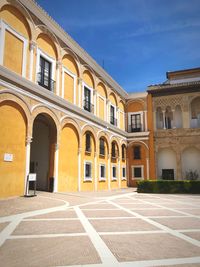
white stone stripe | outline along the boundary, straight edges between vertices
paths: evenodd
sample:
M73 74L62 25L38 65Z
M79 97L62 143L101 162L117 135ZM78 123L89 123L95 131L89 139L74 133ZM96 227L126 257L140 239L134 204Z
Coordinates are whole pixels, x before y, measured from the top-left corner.
M169 265L167 266L173 265L191 264L200 263L200 257L191 257L189 258L175 258L167 259L151 260L137 261L127 262L123 262L112 264L98 264L80 265L74 265L68 266L70 265L64 266L56 266L59 267L101 267L147 267L164 266Z
M182 239L196 246L200 247L200 241L196 240L181 233L179 233L179 232L157 222L143 216L126 208L124 208L121 206L117 204L112 202L113 201L108 200L108 203L112 204L119 208L120 208L125 211L129 213L130 214L135 215L136 217L141 219L149 223L162 230L166 231L166 232L171 234L172 235Z
M33 219L35 218L32 218L28 219L23 219L23 221L33 221L31 222L38 221L71 221L80 220L77 218L39 218Z
M124 231L120 232L98 232L99 235L132 235L143 234L147 235L145 234L156 234L165 233L165 231L161 230L157 230L153 231L155 230L150 231L146 230L148 231L126 231L122 232Z
M116 259L107 246L101 238L94 228L90 223L83 213L79 207L74 207L74 209L76 212L84 228L90 239L97 251L101 259L102 263L105 263L110 265L114 265L118 262L117 261Z
M134 216L130 217L132 216L126 217L116 217L112 216L114 217L87 217L88 220L119 220L123 219L121 220L126 219L135 219L135 217Z
M110 209L96 208L97 209L93 208L89 209L90 208L81 208L82 211L104 211L109 210L107 211L111 211L115 210L113 211L120 210L117 208L108 208Z
M28 239L35 238L33 239L38 238L46 238L63 237L72 237L83 236L87 236L87 233L65 233L61 234L48 234L32 235L13 235L8 237L7 239Z
M8 239L12 233L21 221L21 219L19 218L17 219L16 219L13 221L1 231L0 236L0 248L3 245L7 238Z

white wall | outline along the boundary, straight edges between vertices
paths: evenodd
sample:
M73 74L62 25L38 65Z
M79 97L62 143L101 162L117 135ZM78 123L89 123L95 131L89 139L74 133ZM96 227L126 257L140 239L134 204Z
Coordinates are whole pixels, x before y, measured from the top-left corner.
M168 148L164 148L166 149L161 149L157 154L157 170L158 178L161 178L162 176L162 169L174 169L174 177L176 180L176 155L174 151Z

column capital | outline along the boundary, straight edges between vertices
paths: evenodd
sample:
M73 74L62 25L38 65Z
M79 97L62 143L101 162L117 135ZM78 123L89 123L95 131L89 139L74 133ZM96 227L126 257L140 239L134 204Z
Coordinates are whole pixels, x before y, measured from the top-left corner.
M80 154L82 150L80 146L78 149L78 154Z
M57 60L56 63L56 67L57 69L61 67L62 65L62 64L61 60Z
M33 50L37 47L37 43L31 40L29 43L29 49L32 50Z
M55 150L59 150L59 143L55 143Z
M110 104L110 100L108 99L106 99L106 104Z
M77 80L78 80L78 84L81 84L82 82L82 78L78 77Z

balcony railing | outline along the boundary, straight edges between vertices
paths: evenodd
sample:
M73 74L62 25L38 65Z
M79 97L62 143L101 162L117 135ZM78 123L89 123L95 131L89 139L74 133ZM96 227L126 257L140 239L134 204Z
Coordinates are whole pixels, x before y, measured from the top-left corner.
M117 119L115 117L111 116L110 117L110 124L117 126Z
M142 132L142 127L141 123L137 123L139 124L135 124L129 125L128 129L129 127L128 132Z
M37 81L39 85L51 91L54 91L55 87L55 81L48 76L43 74L44 73L40 72L38 73L37 74Z
M84 110L87 110L89 112L94 113L94 106L90 101L84 100L83 105Z

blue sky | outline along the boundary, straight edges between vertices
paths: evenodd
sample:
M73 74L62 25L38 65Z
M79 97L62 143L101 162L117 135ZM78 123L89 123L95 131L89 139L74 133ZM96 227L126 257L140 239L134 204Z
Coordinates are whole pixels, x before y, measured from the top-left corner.
M146 90L148 85L152 84L163 83L166 79L166 71L200 67L200 0L56 0L36 0L76 42L83 48L102 66L104 61L104 69L128 92L137 92Z

